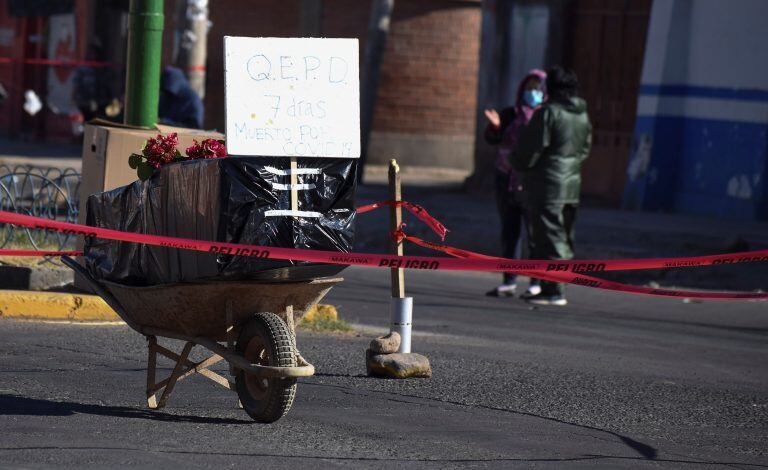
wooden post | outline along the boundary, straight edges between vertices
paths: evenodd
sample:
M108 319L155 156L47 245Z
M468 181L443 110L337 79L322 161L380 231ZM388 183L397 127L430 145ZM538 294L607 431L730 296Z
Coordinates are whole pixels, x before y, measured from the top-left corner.
M395 159L391 159L389 167L389 191L390 201L402 201L400 174L400 169ZM392 297L397 298L405 298L404 277L404 272L403 268L391 268L391 287ZM401 228L402 221L402 208L396 205L390 206L390 231L393 233ZM403 256L403 250L402 241L398 241L393 238L391 242L391 254Z
M290 209L294 211L298 211L298 191L297 187L298 183L297 164L297 160L294 156L290 160L290 183L291 205Z

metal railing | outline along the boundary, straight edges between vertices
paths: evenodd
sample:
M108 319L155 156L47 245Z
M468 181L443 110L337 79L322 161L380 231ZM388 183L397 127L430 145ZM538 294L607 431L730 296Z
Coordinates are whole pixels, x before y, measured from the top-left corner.
M81 177L79 172L71 168L51 168L22 165L11 166L0 163L0 210L41 217L53 220L77 223L79 210L78 206ZM8 224L0 224L0 248L10 248L48 250L60 250L73 248L74 236L58 233L13 226Z

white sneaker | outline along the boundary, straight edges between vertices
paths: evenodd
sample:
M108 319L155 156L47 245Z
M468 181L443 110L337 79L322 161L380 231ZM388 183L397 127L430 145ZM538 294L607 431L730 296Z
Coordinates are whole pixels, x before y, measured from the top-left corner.
M525 299L533 297L539 295L541 292L541 286L537 284L532 284L534 285L529 285L528 289L521 296L521 298Z
M567 305L567 301L565 297L561 295L551 295L539 294L539 295L525 299L526 302L537 305L548 306L563 306Z
M516 289L516 284L502 284L497 287L486 293L486 296L499 297L509 297L514 296Z

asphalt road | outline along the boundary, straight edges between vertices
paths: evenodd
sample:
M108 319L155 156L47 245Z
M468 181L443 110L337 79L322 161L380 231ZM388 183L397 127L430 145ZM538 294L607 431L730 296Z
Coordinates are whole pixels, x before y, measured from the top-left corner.
M407 272L408 292L415 297L415 350L431 358L434 378L402 381L365 378L363 351L372 332L347 336L300 333L298 340L303 354L317 366L318 375L300 381L296 402L288 415L273 425L252 424L236 404L236 396L197 377L179 384L167 408L156 413L143 407L146 351L144 338L124 326L60 324L0 320L0 468L118 467L185 468L445 468L466 467L493 468L768 468L768 303L685 303L680 300L653 299L572 288L569 307L532 309L517 299L494 299L481 296L497 277L487 274ZM388 312L387 272L363 268L346 270L346 280L326 299L339 307L342 317L352 322L386 328Z

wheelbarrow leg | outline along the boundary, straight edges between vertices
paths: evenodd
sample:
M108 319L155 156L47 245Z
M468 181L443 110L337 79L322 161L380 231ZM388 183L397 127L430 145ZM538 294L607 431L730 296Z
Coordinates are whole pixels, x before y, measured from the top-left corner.
M295 334L296 336L295 324L294 309L292 304L287 304L285 310L285 316L286 324L291 333L294 338L294 344L295 342Z
M150 409L157 409L158 407L156 396L156 352L157 340L155 336L148 336L148 355L147 378L147 386L146 390L147 404Z
M188 360L189 353L194 345L192 342L187 342L184 347L171 375L164 389L158 404L158 408L163 408L167 403L167 401L172 393L176 383L181 375L184 371L184 365Z
M181 355L176 358L176 364L170 377L158 383L156 381L156 372L157 354L162 352L165 356L165 348L160 347L155 336L149 336L147 379L147 387L146 392L147 400L147 404L150 409L159 409L165 407L176 383L179 379L184 371L185 364L189 362L188 356L195 343L187 342L185 345ZM156 396L157 392L161 389L164 389L158 403Z
M219 385L231 390L235 390L235 384L209 368L223 360L222 356L215 354L198 362L192 362L189 358L190 351L195 346L195 342L186 342L182 352L178 354L158 344L155 336L148 336L149 350L147 373L147 387L146 392L148 408L157 409L165 406L177 382L195 374L201 375ZM174 370L170 376L156 383L156 363L158 354L163 356L175 362ZM158 402L156 396L160 390L164 390Z
M227 300L226 305L226 330L227 350L234 352L235 350L235 337L233 309L232 300ZM229 374L234 377L238 371L236 369L230 362L229 367ZM237 407L241 409L243 408L242 404L238 398Z
M297 365L302 366L311 365L303 357L298 349L296 335L296 328L294 312L293 304L287 304L285 308L286 324L290 331L293 338L294 347L294 351L296 356L297 361Z
M226 305L226 332L227 348L230 352L235 350L235 336L233 310L232 300L227 300ZM229 363L229 372L233 377L236 373L236 369Z

